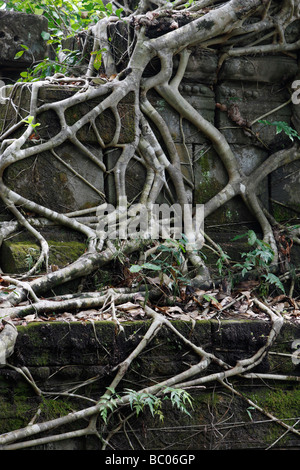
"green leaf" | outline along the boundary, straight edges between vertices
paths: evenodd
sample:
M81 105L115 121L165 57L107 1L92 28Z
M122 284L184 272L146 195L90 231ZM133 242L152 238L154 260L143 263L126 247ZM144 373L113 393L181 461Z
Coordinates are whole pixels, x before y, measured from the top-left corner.
M43 31L41 32L41 36L45 41L46 39L46 41L50 39L51 37L50 33L45 31Z
M138 272L142 270L142 266L138 265L132 265L129 270L130 272L134 273Z
M249 230L248 233L248 242L250 246L254 245L257 240L257 237L254 231L253 230Z
M113 7L111 3L107 3L106 6L106 8L109 12L111 15L113 12Z
M257 122L267 125L272 125L276 127L276 134L281 133L282 131L293 141L295 137L299 139L300 141L300 137L297 131L291 127L284 121L276 121L272 122L265 120L260 120Z
M39 123L33 124L34 118L34 116L28 116L28 117L23 119L21 122L23 122L29 126L30 125L34 128L40 126L41 124Z
M17 52L14 58L14 59L18 59L19 58L24 54L24 52L29 50L29 47L23 44L20 44L20 48L21 47L24 49L21 51Z
M204 299L210 302L210 301L214 301L215 299L214 297L208 294L204 294L203 297Z
M14 59L18 59L23 55L25 51L23 50L24 51L20 51L15 54Z
M247 235L247 233L243 233L245 234L236 235L233 239L232 237L231 241L235 241L246 237Z
M115 11L115 15L120 19L121 19L121 13L123 12L123 8L120 8Z
M157 265L150 263L145 263L141 266L146 269L154 270L158 271L161 270L161 267Z
M269 274L265 275L264 276L267 282L271 284L276 286L278 288L284 293L285 293L285 291L284 287L282 283L278 277L272 273L267 273Z
M91 55L95 55L94 63L93 64L94 68L98 71L100 69L102 61L102 51L105 49L103 49L99 51L95 51L91 52Z

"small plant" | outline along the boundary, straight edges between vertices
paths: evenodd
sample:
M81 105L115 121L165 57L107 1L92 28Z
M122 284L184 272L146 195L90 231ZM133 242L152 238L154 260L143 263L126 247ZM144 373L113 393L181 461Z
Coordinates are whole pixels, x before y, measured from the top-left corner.
M274 253L269 244L259 239L256 234L253 230L249 230L246 234L238 235L233 238L233 241L243 238L247 237L248 245L255 248L251 251L242 253L240 257L245 258L244 264L239 263L235 264L235 267L240 267L242 270L242 274L243 276L249 271L255 268L260 268L258 267L266 268L269 266L274 257Z
M115 394L115 391L109 387L107 388L112 394L112 396L108 394L109 395L104 395L102 396L100 401L99 402L102 406L100 410L100 415L104 422L104 423L108 423L107 422L108 411L113 412L117 407L117 399L121 398L119 395Z
M274 252L269 244L259 239L253 230L249 230L246 234L236 236L232 239L235 240L247 237L248 245L254 248L252 251L242 253L240 257L244 258L244 263L235 263L234 267L241 268L241 273L244 277L246 273L252 270L257 270L261 281L260 287L261 293L266 294L269 285L273 285L283 292L285 292L284 287L279 278L269 270L274 256Z
M127 389L127 392L129 392L129 403L131 408L136 412L137 418L141 412L143 412L146 407L148 407L153 417L158 416L161 421L163 422L164 416L161 410L162 404L162 400L158 397L152 394L142 392L137 392L133 390Z
M231 277L231 273L226 262L230 260L230 256L225 252L222 250L220 250L220 254L218 260L216 261L216 265L218 269L219 275L222 276L226 275L230 278Z
M180 284L186 283L187 281L182 271L182 256L186 251L187 240L183 234L180 240L167 240L166 244L162 244L157 247L158 254L152 254L152 258L151 262L146 262L142 264L135 264L130 267L130 272L135 273L141 273L144 280L147 280L148 272L146 271L156 271L160 272L162 281L163 282L165 274L171 281L174 291L178 290Z
M271 122L267 120L260 120L257 122L267 125L276 126L276 134L283 132L284 132L293 142L295 137L296 138L300 140L300 137L297 131L288 125L286 122L282 121L277 121Z
M25 51L29 51L29 47L23 44L22 44L19 46L23 48L23 49L17 52L15 55L14 59L16 59L16 60L23 56L23 53L24 55Z
M26 255L25 260L28 270L30 270L39 258L39 250L35 248L31 247L28 249L28 253Z
M173 407L175 407L180 411L190 416L187 406L192 407L192 398L189 393L182 389L167 387L162 392L162 398L151 393L140 391L136 391L132 389L125 389L126 396L131 409L135 411L137 417L148 408L153 417L158 417L160 421L164 421L164 416L162 410L163 401L170 400ZM100 415L105 423L107 422L108 412L113 412L117 409L118 405L122 405L122 397L116 393L114 389L108 387L107 389L111 394L103 395L99 403L103 405L100 411Z
M41 125L40 123L33 123L34 119L34 116L28 116L28 117L23 119L22 122L23 122L28 126L32 126L30 127L35 128Z
M55 50L56 56L54 60L47 57L26 71L21 72L19 82L30 82L39 80L52 75L58 72L63 73L67 73L69 68L79 64L83 58L80 50L69 50L64 48L64 40L74 37L80 32L84 31L91 25L97 23L100 18L107 17L114 15L121 19L123 8L118 8L114 10L112 1L104 5L103 0L98 0L94 2L90 0L68 0L64 1L60 0L42 0L42 3L35 0L27 0L23 1L15 0L0 0L0 9L13 10L38 15L42 15L46 17L48 21L48 31L41 31L42 39ZM31 53L34 60L34 54L27 45L21 44L21 50L16 53L15 58L16 60L21 58L25 52ZM101 51L96 51L92 54L96 54L95 65L96 71L101 67ZM58 53L63 53L64 60L58 60Z
M173 407L177 407L180 411L190 416L191 416L186 407L186 405L188 405L192 408L193 408L191 395L183 389L178 389L169 387L164 390L165 395L166 394L170 394L170 399Z
M106 51L106 49L104 48L101 49L96 51L92 51L91 54L95 56L94 58L93 67L98 71L100 69L102 62L102 53Z
M253 421L252 415L251 411L256 409L254 408L256 407L250 406L246 409L246 410L251 421Z
M128 388L127 390L129 393L129 399L130 407L135 410L137 416L147 408L150 410L152 416L155 417L156 416L162 421L164 420L164 416L161 410L163 401L170 400L173 407L175 407L180 411L190 416L190 412L186 409L188 404L192 408L192 399L189 393L182 389L178 389L169 387L163 391L164 396L161 398L152 394L144 392L137 392Z

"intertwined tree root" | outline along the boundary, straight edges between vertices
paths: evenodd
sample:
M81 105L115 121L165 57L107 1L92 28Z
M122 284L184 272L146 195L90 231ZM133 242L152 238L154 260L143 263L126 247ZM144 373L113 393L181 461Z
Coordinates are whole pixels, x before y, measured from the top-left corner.
M116 375L105 393L91 406L56 419L40 423L31 423L25 428L10 432L0 436L0 442L3 450L15 450L87 435L96 435L102 443L102 449L110 448L109 438L114 435L114 430L106 429L106 426L97 425L98 417L106 411L111 414L111 401L119 384L125 376L132 363L151 342L163 326L170 330L199 357L199 362L183 372L164 381L140 390L139 394L146 393L160 396L169 387L183 389L198 388L212 382L218 381L235 393L241 395L225 380L237 376L251 379L268 377L263 374L251 373L251 370L261 363L281 330L284 322L283 317L277 314L258 300L254 300L258 307L266 311L271 320L269 334L264 345L251 357L238 361L235 366L231 366L213 354L207 352L200 346L193 343L179 332L169 320L149 307L145 306L146 313L152 320L151 325L139 343L129 356L116 367ZM78 421L83 419L88 420L88 425L83 428L68 432L64 432L45 437L33 437L41 434ZM273 416L251 401L244 397L247 403L277 422L289 431L299 436L298 430ZM19 371L30 384L38 395L46 397L52 393L41 391L34 382L29 372L25 367L20 369L13 367ZM129 404L129 393L114 399L114 406L116 410ZM222 371L206 375L205 372L211 363L217 364ZM280 379L299 381L299 377L280 377ZM62 396L72 398L72 392L61 392ZM115 431L119 429L122 421L116 425ZM53 392L52 395L59 396L60 392ZM276 375L272 375L270 378L276 379Z

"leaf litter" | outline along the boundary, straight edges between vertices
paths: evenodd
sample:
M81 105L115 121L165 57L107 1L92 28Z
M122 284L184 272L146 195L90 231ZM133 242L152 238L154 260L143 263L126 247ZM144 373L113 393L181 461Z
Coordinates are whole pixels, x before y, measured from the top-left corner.
M170 294L164 297L164 303L147 303L155 310L172 320L191 321L217 319L222 320L243 319L269 321L269 316L253 303L254 293L250 290L237 289L230 294L222 292L222 288L209 290L191 289L183 286L177 296ZM105 307L79 310L79 311L37 315L33 313L21 318L14 318L13 323L21 325L25 325L32 322L66 322L113 321L113 313L111 305ZM265 304L284 317L287 321L300 323L300 302L284 294L264 299ZM147 319L141 296L137 296L134 300L115 305L115 314L120 322L136 321Z

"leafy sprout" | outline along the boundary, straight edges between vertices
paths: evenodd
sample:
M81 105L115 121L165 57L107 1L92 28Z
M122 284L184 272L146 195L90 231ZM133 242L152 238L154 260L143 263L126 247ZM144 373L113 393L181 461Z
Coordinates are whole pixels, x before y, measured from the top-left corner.
M267 125L275 126L276 128L276 134L283 132L284 132L293 142L295 137L296 138L300 140L300 137L297 131L288 125L286 122L282 121L277 121L271 122L267 120L260 120L257 122Z

